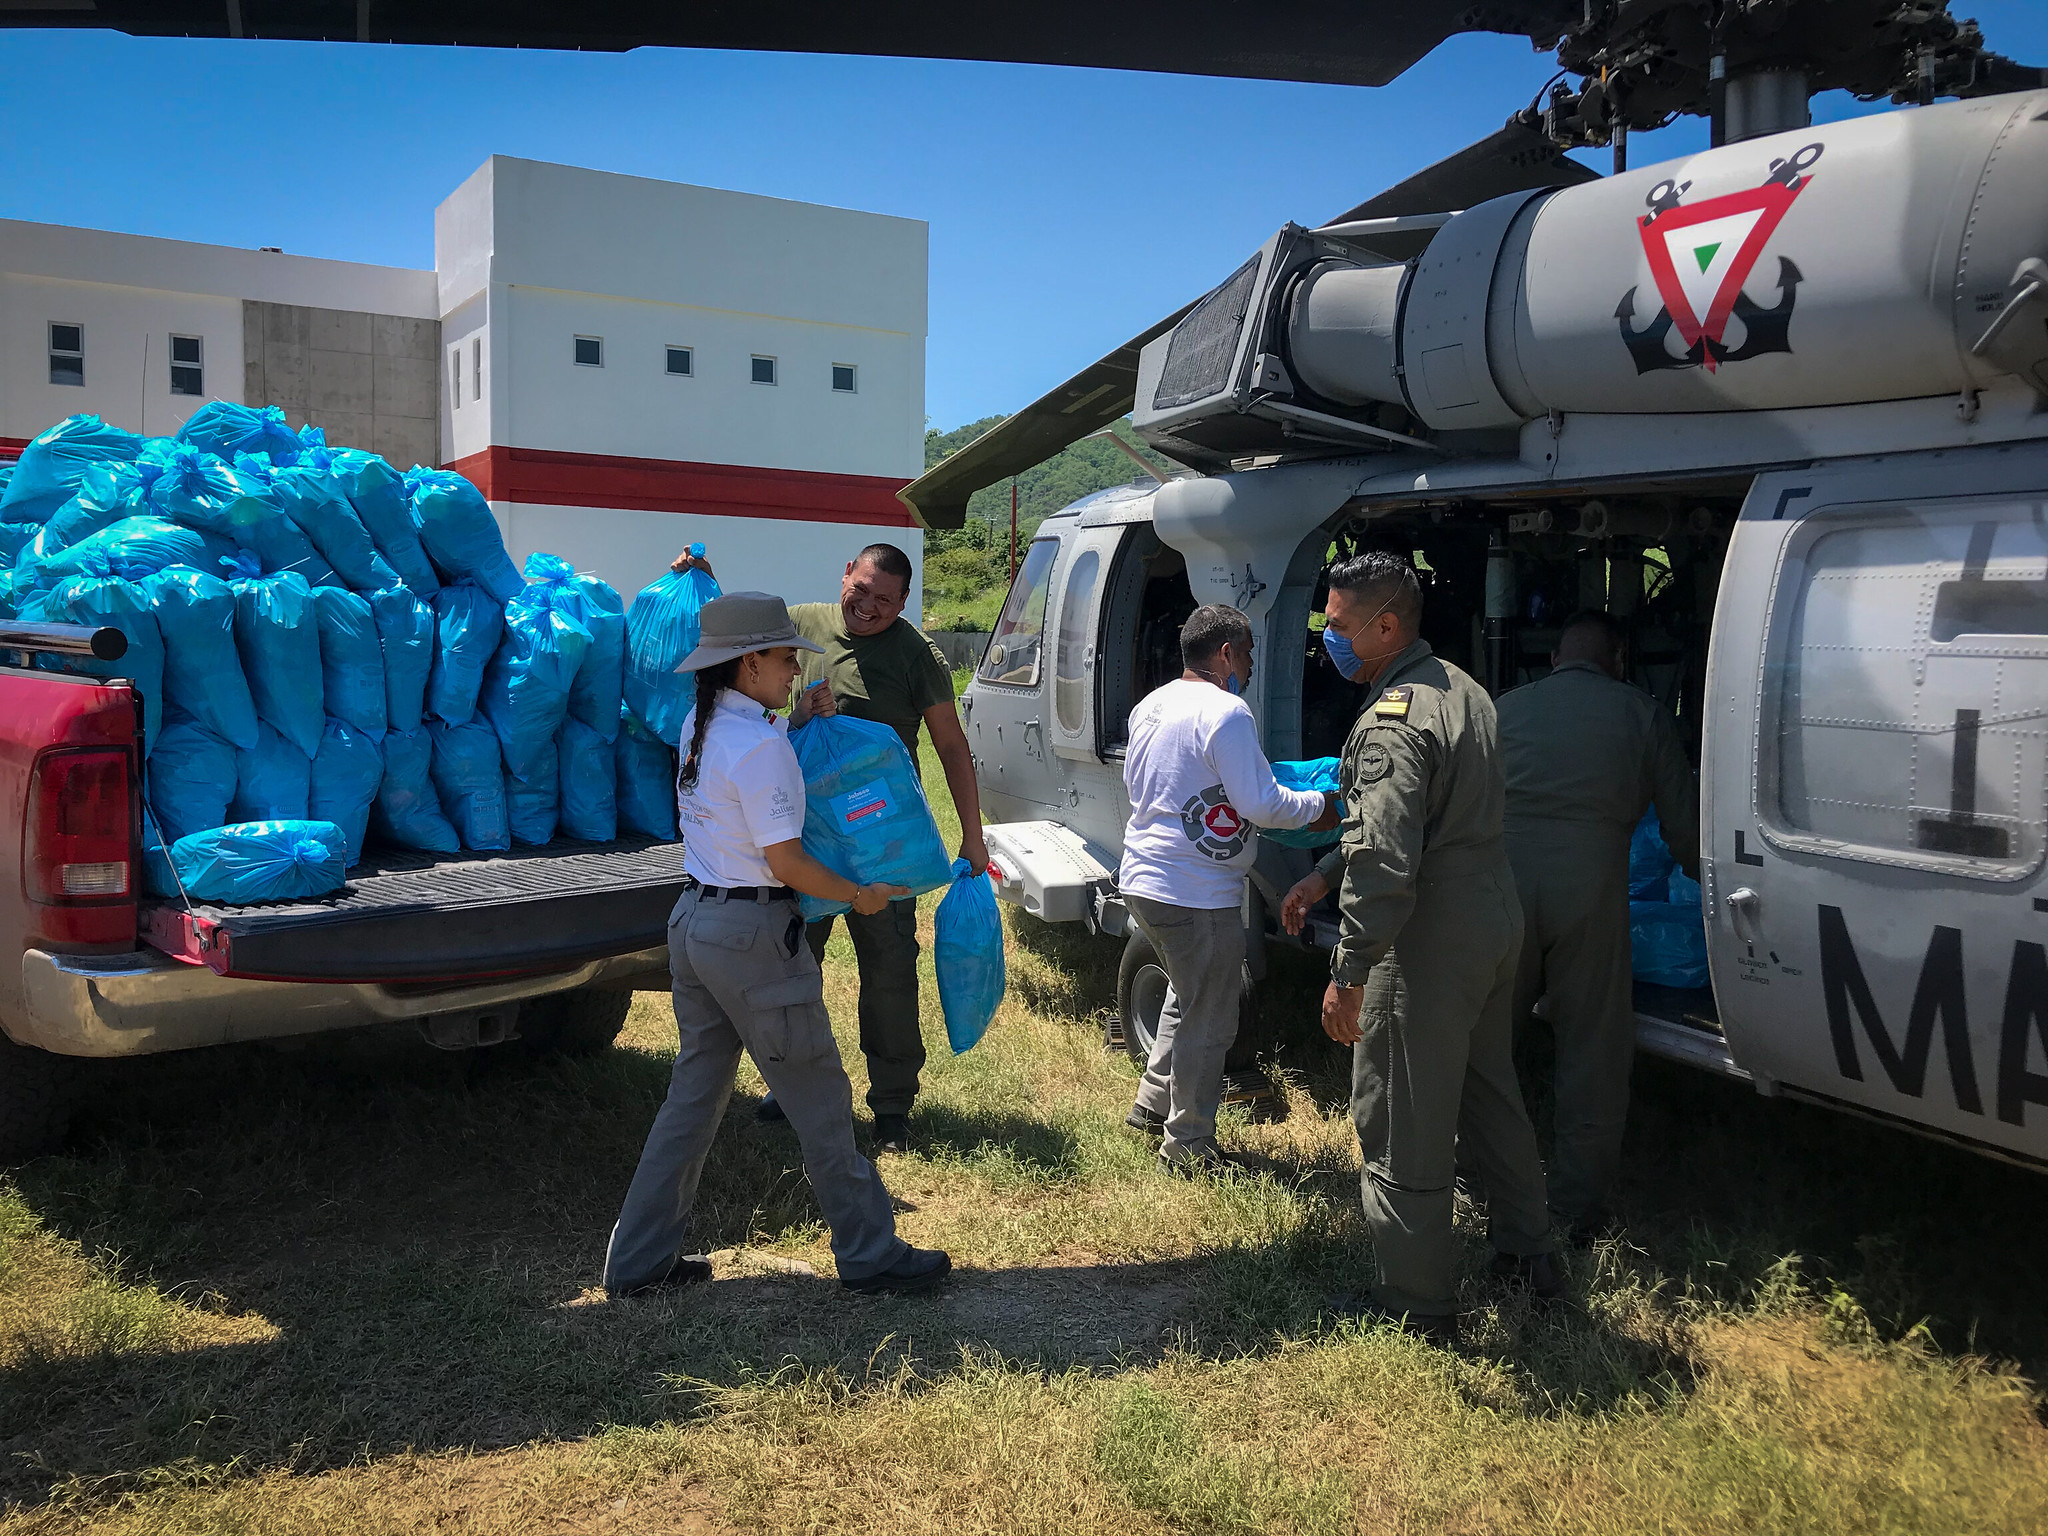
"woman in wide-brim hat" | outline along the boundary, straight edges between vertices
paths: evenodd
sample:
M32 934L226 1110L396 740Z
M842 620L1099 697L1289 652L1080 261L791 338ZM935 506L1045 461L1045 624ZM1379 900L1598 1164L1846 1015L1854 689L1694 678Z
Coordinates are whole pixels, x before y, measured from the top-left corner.
M801 1142L806 1171L826 1217L842 1285L858 1291L917 1291L935 1285L951 1268L946 1253L910 1248L895 1232L891 1200L873 1165L855 1146L850 1085L830 1030L819 965L805 941L798 892L877 912L906 888L887 884L859 885L822 866L802 850L805 786L781 716L799 669L797 649L821 649L797 634L781 597L736 592L713 600L702 609L700 642L676 670L697 674L697 706L683 722L678 804L689 883L671 915L668 933L679 1049L668 1095L657 1115L608 1245L603 1284L615 1296L712 1278L708 1259L684 1252L690 1213L708 1152L732 1090L742 1048L750 1053Z

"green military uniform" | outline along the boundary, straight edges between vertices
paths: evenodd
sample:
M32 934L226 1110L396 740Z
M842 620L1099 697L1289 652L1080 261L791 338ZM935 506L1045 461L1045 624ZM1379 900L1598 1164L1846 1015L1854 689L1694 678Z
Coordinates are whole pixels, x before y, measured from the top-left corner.
M1339 776L1346 812L1339 847L1319 868L1339 877L1340 938L1331 961L1336 985L1365 987L1353 1067L1352 1113L1363 1153L1362 1200L1382 1276L1375 1300L1388 1311L1440 1317L1456 1311L1452 1219L1455 1164L1460 1158L1486 1181L1491 1243L1502 1253L1525 1256L1549 1252L1544 1176L1511 1061L1511 997L1523 923L1502 841L1504 792L1492 702L1472 679L1417 641L1392 660L1347 740Z
M1563 1220L1582 1220L1599 1210L1618 1168L1628 1107L1634 1043L1628 880L1630 836L1649 804L1655 802L1667 846L1688 872L1697 872L1699 799L1672 715L1646 693L1585 662L1573 662L1503 696L1498 704L1500 749L1507 780L1506 843L1526 921L1514 1003L1518 1020L1544 995L1556 1043L1554 1142L1549 1178L1551 1206Z
M797 688L827 679L842 714L893 726L917 761L918 733L926 709L953 700L952 677L941 652L915 625L900 617L876 636L854 636L846 632L842 607L837 602L797 605L788 611L799 634L825 648L822 654L798 651L803 666ZM844 914L860 973L858 1011L861 1047L869 1068L868 1104L875 1115L910 1113L926 1057L920 1027L915 899L894 900L877 915ZM808 925L809 945L821 962L835 919L825 918Z

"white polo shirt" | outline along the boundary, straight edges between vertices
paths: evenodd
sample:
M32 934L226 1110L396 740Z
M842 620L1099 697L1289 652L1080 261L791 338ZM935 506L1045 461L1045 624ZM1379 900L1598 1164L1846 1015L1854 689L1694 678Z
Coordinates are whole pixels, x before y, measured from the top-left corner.
M687 788L678 785L678 810L685 846L685 871L703 884L724 887L779 885L762 852L767 847L801 837L806 805L803 776L787 737L787 722L735 689L725 689L719 695L705 736L697 780ZM695 730L696 712L693 708L682 722L680 739L686 752Z

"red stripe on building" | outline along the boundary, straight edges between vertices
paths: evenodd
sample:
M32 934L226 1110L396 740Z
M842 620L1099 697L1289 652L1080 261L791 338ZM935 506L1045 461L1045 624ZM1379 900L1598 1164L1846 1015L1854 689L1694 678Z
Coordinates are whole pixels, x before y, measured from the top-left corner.
M32 439L0 437L0 459L16 460Z
M895 493L910 482L889 478L493 446L444 466L470 479L489 501L569 507L611 508L708 515L915 527L917 522Z

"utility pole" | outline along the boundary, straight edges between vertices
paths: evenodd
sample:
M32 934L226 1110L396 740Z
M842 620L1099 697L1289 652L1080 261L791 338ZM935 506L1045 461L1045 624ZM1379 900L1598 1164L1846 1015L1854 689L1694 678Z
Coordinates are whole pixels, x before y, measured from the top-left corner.
M1017 479L1013 476L1011 491L1009 550L1009 575L1011 583L1014 584L1017 568L1017 520L1018 500Z

